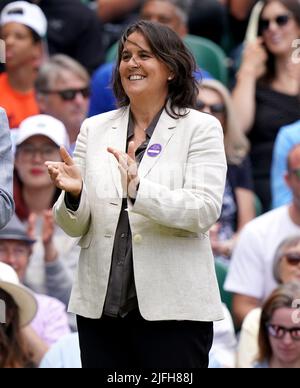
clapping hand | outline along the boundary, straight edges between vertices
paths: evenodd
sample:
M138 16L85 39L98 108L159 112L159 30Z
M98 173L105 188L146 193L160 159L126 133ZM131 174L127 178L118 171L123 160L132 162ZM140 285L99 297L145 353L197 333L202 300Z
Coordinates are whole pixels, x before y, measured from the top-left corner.
M140 182L138 175L138 166L136 162L135 153L135 143L130 141L127 154L123 152L110 147L108 148L108 152L114 155L119 164L119 168L121 176L123 191L128 194L129 197L135 199L136 197L137 188Z
M60 151L62 162L53 162L49 161L45 163L48 169L49 174L52 180L56 187L69 193L74 197L77 198L80 196L82 190L83 184L82 177L80 171L67 151L64 147L61 147Z
M41 238L44 248L44 259L46 263L52 263L56 261L58 257L58 252L54 243L55 225L54 217L52 211L53 210L44 210L42 216L42 223ZM37 240L37 233L36 228L37 230L38 217L36 213L31 213L28 220L27 235L33 240Z

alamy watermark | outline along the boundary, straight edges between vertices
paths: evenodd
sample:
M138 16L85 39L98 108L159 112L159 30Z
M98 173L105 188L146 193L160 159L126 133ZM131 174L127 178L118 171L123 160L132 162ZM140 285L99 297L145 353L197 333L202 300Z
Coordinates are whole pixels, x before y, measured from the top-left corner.
M0 39L0 64L6 62L6 56L5 43L4 41Z
M6 322L6 305L4 301L2 300L0 300L0 324L5 324Z

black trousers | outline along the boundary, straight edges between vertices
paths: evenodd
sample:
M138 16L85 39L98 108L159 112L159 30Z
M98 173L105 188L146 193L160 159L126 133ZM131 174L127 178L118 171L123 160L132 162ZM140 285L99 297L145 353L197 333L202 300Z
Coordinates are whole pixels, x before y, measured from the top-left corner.
M213 339L213 323L182 321L167 321L151 322L143 319L137 309L124 318L112 318L105 316L98 320L87 319L77 316L80 343L82 364L83 368L99 368L116 369L133 368L156 369L175 369L208 368L209 354Z

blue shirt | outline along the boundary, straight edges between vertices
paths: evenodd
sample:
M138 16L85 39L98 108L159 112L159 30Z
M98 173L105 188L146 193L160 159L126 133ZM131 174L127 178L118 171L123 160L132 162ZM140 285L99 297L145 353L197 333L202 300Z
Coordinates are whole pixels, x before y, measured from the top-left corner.
M90 106L88 116L89 117L108 112L117 109L117 103L112 88L113 75L115 68L115 63L109 63L100 67L94 74L91 81L91 95ZM195 72L195 78L199 81L202 79L214 79L208 72L203 70Z
M82 369L81 360L78 333L74 333L64 337L51 347L44 357L40 365L41 369Z
M291 125L283 127L280 131L277 137L275 144L273 156L272 169L272 194L273 208L277 208L287 204L291 203L293 198L292 193L288 186L285 184L284 176L287 171L287 162L288 156L290 152L296 145L300 144L300 121L298 121Z

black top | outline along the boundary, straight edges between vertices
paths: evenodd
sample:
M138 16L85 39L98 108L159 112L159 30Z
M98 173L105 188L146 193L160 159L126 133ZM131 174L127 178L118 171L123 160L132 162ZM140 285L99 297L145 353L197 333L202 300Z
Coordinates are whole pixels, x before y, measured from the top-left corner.
M125 317L131 311L138 307L134 277L132 245L132 237L127 209L127 197L123 201L119 220L116 232L113 250L110 276L104 309L104 314L113 317ZM146 130L146 141L136 150L136 160L139 165L143 158L163 110L160 111ZM134 138L134 121L131 113L128 125L127 144L127 150L130 141ZM74 201L70 196L66 195L65 201L68 208L74 211L79 209L80 200Z
M252 169L249 157L248 157L243 160L241 164L238 165L228 164L227 180L228 179L233 190L240 188L248 190L253 191Z
M79 0L42 0L40 5L46 16L48 21L48 37L49 49L51 54L59 53L63 53L72 57L85 66L91 74L104 61L103 45L102 41L103 37L101 23L95 12L90 9Z
M243 189L251 191L255 190L254 189L252 174L252 170L250 160L248 157L239 165L228 164L227 180L231 188L235 205L236 205L236 211L234 219L234 224L232 225L235 233L237 229L238 213L238 207L236 195L235 193L237 189ZM220 220L222 223L222 215Z
M300 119L300 101L298 96L292 96L281 93L264 86L258 86L256 93L256 113L254 125L249 135L249 139L252 147L251 152L251 159L254 177L255 179L264 178L269 179L271 170L272 158L274 144L278 133L281 127L294 123Z

